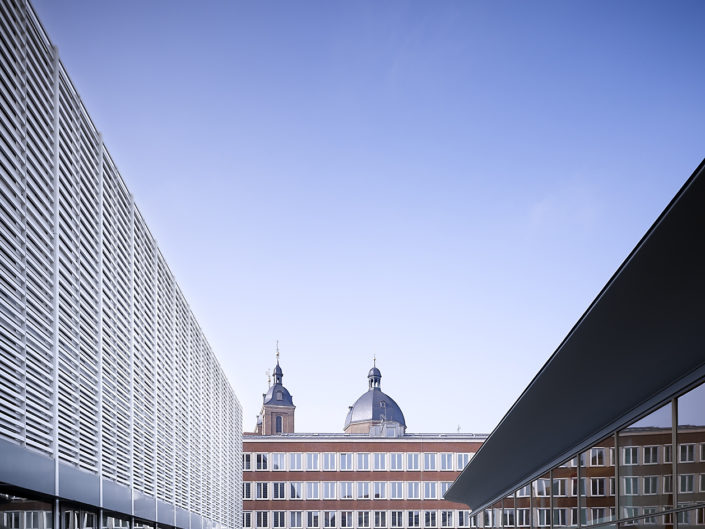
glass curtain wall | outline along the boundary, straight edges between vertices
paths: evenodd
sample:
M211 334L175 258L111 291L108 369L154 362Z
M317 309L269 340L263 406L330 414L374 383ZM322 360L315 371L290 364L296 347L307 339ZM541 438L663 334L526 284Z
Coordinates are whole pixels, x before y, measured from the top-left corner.
M703 529L705 525L705 382L675 398L631 424L598 442L572 459L518 489L508 497L472 514L471 527L502 528L560 529L566 527L590 527L610 529Z

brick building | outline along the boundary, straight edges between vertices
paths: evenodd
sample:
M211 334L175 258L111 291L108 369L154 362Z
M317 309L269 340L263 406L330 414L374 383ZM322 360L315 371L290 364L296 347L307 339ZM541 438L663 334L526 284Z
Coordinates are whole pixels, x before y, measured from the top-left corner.
M243 440L243 526L257 528L323 528L396 529L469 527L469 512L464 505L443 500L443 494L481 445L486 436L475 434L407 434L403 413L395 401L381 390L381 371L374 365L368 375L368 390L349 408L343 433L294 433L294 401L282 382L283 374L277 357L273 384L263 396L263 405L254 434L245 434Z

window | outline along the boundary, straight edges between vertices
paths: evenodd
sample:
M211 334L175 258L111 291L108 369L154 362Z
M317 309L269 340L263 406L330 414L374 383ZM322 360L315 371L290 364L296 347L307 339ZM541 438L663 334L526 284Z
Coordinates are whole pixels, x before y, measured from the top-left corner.
M700 446L700 460L704 462L705 462L705 443L702 443Z
M319 512L317 511L309 511L305 514L307 514L307 528L318 528L319 526Z
M458 523L459 527L468 527L470 524L470 516L468 511L458 511Z
M306 470L319 470L319 453L306 453Z
M343 528L349 528L353 527L353 521L352 512L350 511L342 511L340 514L340 527Z
M390 499L403 499L402 482L390 482Z
M276 400L280 401L283 400L283 395L282 391L277 391L276 394Z
M275 433L282 433L283 431L283 417L280 415L276 415L275 418ZM281 392L278 392L278 400L281 400Z
M374 527L377 528L385 528L386 526L386 512L384 511L375 511L374 514Z
M591 519L592 523L596 523L608 520L607 519L606 514L606 508L590 508Z
M643 507L643 512L645 515L654 514L659 510L655 507ZM656 522L656 518L654 517L648 517L644 519L644 523L649 525L657 523Z
M514 509L507 508L503 509L502 516L502 523L503 527L512 527L515 525L514 520L515 522L514 515Z
M590 449L590 466L604 466L605 462L605 449L600 447Z
M285 470L285 454L281 453L272 453L271 456L272 470Z
M624 510L624 518L633 518L639 516L639 508L635 507L625 507Z
M437 498L436 489L436 482L424 482L424 499L435 499Z
M578 479L576 478L571 478L571 496L578 496Z
M516 495L518 497L528 497L530 496L531 486L528 484L523 487L517 490Z
M429 528L437 527L436 526L436 511L425 511L424 514L424 527Z
M330 499L336 499L336 492L335 490L336 486L335 482L322 482L323 494L323 500ZM344 483L348 483L351 489L351 482L341 482L341 494ZM353 496L350 494L350 498Z
M535 488L534 495L538 497L550 496L550 479L537 479L534 483Z
M285 494L284 483L282 482L274 482L276 483L272 483L273 497L275 499L285 499Z
M257 511L256 516L256 523L258 528L264 528L268 527L268 512L264 511Z
M243 499L251 499L252 495L252 493L251 482L244 482L242 483L243 487Z
M276 528L284 528L285 526L285 513L282 511L273 511L272 514L273 527Z
M690 523L690 511L681 511L677 513L677 521L679 525L689 525Z
M425 453L424 456L424 470L436 470L436 454L434 453Z
M353 470L352 457L352 453L340 453L340 471L349 471Z
M302 526L302 512L298 511L291 511L290 514L290 527L293 528L301 528Z
M530 524L530 512L528 508L522 508L516 510L516 516L517 526L522 527L528 527Z
M441 527L452 527L453 525L453 511L448 510L440 511Z
M370 469L369 462L369 453L358 453L357 456L357 470L368 470Z
M291 453L289 456L289 464L290 462L289 470L302 470L302 453Z
M335 453L323 453L323 471L332 471L336 470Z
M566 508L557 508L553 510L553 523L554 527L561 526L567 526L566 520L567 522L566 515Z
M672 445L665 445L664 448L664 463L671 463L672 461Z
M353 499L353 482L340 482L340 499ZM324 499L335 499L333 498L325 498L326 490L326 485L324 482Z
M319 482L306 482L306 499L319 499Z
M370 486L369 482L357 482L357 499L370 499Z
M248 511L244 511L246 512L243 512L243 527L252 527L252 513Z
M268 497L268 483L264 482L259 482L257 483L256 484L256 499L267 499Z
M591 496L605 496L605 478L590 478L591 488Z
M571 516L570 525L573 526L577 526L579 525L578 514L578 508L574 507L570 509L570 518Z
M418 482L407 482L407 499L420 499L420 486Z
M694 492L694 475L690 474L685 474L680 476L680 481L679 492L682 493L690 493Z
M391 523L391 527L394 528L399 528L403 526L403 511L393 511L390 513Z
M458 453L457 456L457 470L463 470L468 463L470 458L470 454L468 453Z
M335 511L324 511L323 518L324 523L324 527L329 528L337 527L336 526L336 520Z
M377 499L386 499L386 482L375 482L374 485L374 498Z
M553 480L553 496L566 496L566 479L561 479L557 478Z
M638 487L638 477L623 477L624 494L625 496L637 495L639 494Z
M679 462L684 463L690 462L694 462L695 446L694 444L680 444L679 458Z
M374 470L385 470L386 468L386 454L384 453L375 453L374 456Z
M407 456L407 470L420 470L419 461L419 454L417 453L408 453Z
M622 465L638 465L638 447L631 446L633 447L623 447L623 460Z
M369 511L359 511L358 514L357 527L360 528L366 528L370 527L370 515Z
M290 494L289 498L293 500L298 499L303 499L303 495L302 482L290 482Z
M389 453L390 461L390 469L399 471L403 470L402 459L402 453Z
M705 474L700 474L700 492L705 492Z
M544 508L538 508L537 511L537 525L541 527L545 527L550 526L550 509Z
M268 470L268 459L267 454L257 454L256 457L256 465L257 470Z
M673 482L672 475L667 475L663 476L663 493L666 494L672 494L673 492Z
M251 470L251 454L247 453L243 455L243 470Z
M649 495L658 494L658 476L646 476L643 478L644 484L644 494Z
M420 527L420 511L408 511L408 527Z
M440 466L441 470L446 471L450 471L454 470L453 465L453 454L449 453L439 453L440 459Z
M658 446L645 446L644 449L644 464L658 464Z
M440 482L440 497L442 498L446 493L452 483L453 482Z

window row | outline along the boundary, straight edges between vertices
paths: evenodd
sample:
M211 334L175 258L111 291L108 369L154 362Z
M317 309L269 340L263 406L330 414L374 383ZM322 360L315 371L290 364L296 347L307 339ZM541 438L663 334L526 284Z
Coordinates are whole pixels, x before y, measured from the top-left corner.
M474 453L392 453L380 452L376 453L356 452L341 453L335 452L312 453L243 453L243 470L253 470L266 471L270 470L311 471L365 471L369 470L382 471L388 470L393 471L437 471L459 471L463 470Z
M362 529L375 528L434 528L469 527L470 521L469 511L439 510L392 510L390 511L244 511L243 516L243 527L248 528L254 527L259 529L270 528L308 529L313 528L358 528Z
M398 481L390 482L332 481L330 482L243 482L243 499L268 500L272 499L287 500L295 500L378 499L442 499L452 482L437 482L433 481L415 482L406 482Z

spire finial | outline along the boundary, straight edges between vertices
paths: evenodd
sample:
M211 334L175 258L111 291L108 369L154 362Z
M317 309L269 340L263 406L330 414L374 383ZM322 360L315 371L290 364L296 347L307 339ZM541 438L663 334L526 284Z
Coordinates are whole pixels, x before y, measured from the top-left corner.
M268 387L271 387L271 381L270 370L268 369L267 368L266 373L268 383Z
M276 343L276 354L277 364L279 364L279 358L280 354L279 349L279 340L277 340Z
M374 354L373 357L373 367L376 367L376 354Z

